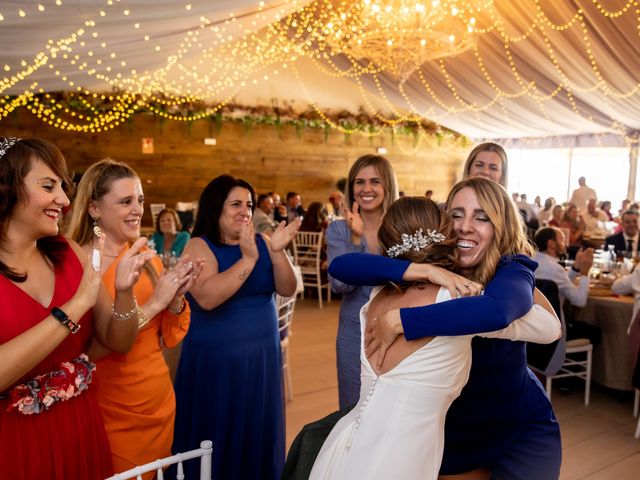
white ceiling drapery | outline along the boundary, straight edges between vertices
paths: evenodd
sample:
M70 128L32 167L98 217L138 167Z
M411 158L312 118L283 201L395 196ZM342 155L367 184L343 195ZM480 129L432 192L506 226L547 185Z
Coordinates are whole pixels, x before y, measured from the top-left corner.
M0 2L0 44L0 69L4 67L5 82L0 83L1 94L82 89L97 93L117 86L148 94L162 86L174 94L188 94L218 103L232 99L244 104L289 104L303 110L310 103L319 110L361 107L391 120L419 115L471 137L499 139L513 146L545 146L614 145L636 140L640 124L640 61L638 20L633 0L494 0L492 16L479 26L488 30L479 34L476 47L453 57L427 61L403 82L388 71L351 77L339 75L350 63L336 51L330 62L298 47L302 40L277 38L268 27L311 2L299 1L257 2L244 0L165 2L142 0L132 1L62 0L59 7L52 0ZM17 76L34 64L39 51L48 59L32 73ZM63 51L57 43L81 29L85 29ZM256 41L234 51L231 46L250 37ZM260 45L259 39L265 39L263 54L248 50L253 45ZM55 59L46 44L58 46ZM292 48L284 55L281 48Z

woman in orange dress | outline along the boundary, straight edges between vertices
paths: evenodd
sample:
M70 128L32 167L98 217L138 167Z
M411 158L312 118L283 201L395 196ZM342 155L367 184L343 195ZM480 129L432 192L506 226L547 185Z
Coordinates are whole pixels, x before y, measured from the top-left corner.
M201 262L194 266L185 255L171 272L163 273L161 260L156 256L146 264L134 291L139 307L139 322L138 335L131 351L125 355L114 353L95 341L89 355L95 360L101 373L96 390L111 448L113 465L117 473L171 454L175 412L175 397L167 366L163 354L163 347L175 347L186 334L189 325L190 313L183 295L191 286L201 268ZM99 227L107 236L102 266L103 282L112 295L116 267L132 242L139 237L144 200L140 179L128 165L107 159L90 166L79 183L68 234L85 248L95 226Z

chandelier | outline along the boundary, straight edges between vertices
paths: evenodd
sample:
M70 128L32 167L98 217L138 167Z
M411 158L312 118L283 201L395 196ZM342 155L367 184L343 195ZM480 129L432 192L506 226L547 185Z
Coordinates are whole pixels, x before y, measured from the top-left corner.
M320 43L325 43L333 54L343 53L361 62L368 62L399 77L403 82L426 61L457 55L473 47L476 43L479 32L477 26L479 16L487 14L493 7L493 0L361 0L338 2L321 14L323 18L322 28L314 30Z

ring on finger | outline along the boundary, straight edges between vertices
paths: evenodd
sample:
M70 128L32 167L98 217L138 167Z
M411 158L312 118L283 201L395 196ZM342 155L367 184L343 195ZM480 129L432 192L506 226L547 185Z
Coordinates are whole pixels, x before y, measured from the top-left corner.
M464 282L464 287L469 288L471 284L470 282L466 282L465 284Z

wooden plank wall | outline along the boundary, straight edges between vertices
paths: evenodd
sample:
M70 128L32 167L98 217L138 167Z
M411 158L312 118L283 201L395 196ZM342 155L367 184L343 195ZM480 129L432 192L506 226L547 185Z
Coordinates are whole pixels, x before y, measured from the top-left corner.
M0 122L0 136L14 135L22 137L37 136L51 141L60 147L73 170L81 172L94 162L106 156L129 163L141 177L147 203L165 203L172 206L178 201L196 200L204 186L217 175L227 173L246 179L253 184L258 193L275 191L284 196L289 190L302 194L304 206L313 201L325 201L339 178L346 177L350 166L360 155L376 152L376 147L383 146L389 150L386 156L392 163L397 175L400 188L410 195L422 195L427 188L435 191L434 200L444 200L449 189L459 177L461 166L470 148L466 142L443 141L440 145L433 139L424 139L415 147L413 137L399 136L392 142L389 136L369 138L356 135L347 136L332 129L325 135L324 130L307 128L300 132L289 126L278 128L272 125L256 125L248 129L240 123L226 121L218 132L213 121L204 120L188 123L161 119L150 115L139 114L113 130L96 134L84 134L59 130L47 125L25 110L19 110ZM141 138L154 138L154 154L141 154ZM216 137L217 146L204 146L204 137ZM150 216L146 212L144 224L150 224Z

